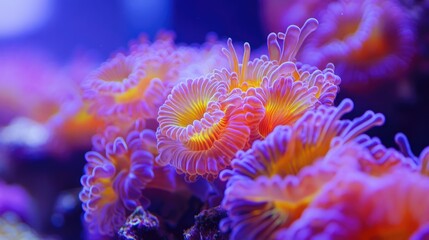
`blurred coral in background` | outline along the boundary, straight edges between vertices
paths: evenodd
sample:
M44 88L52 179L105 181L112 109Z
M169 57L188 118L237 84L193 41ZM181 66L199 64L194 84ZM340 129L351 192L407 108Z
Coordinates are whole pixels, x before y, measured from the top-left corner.
M301 24L303 20L309 17L314 17L319 20L320 26L318 30L307 42L299 57L300 61L317 66L323 66L330 62L336 66L337 72L343 80L342 87L354 91L366 91L379 85L390 83L402 79L409 68L416 50L415 37L416 23L412 16L412 11L407 9L397 0L365 0L359 1L337 0L321 2L317 1L296 1L284 2L273 0L260 1L264 11L262 15L269 31L278 31L292 24ZM271 15L273 10L278 15Z
M0 0L0 239L11 239L429 239L429 202L425 200L429 186L428 97L429 29L427 1L372 0L286 1L270 0L202 3L197 1L83 1L63 2L44 0L12 3Z

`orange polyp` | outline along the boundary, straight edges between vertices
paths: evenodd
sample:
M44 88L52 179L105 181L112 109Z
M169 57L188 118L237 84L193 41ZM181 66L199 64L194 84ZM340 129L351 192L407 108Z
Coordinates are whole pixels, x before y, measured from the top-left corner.
M83 107L76 115L65 121L62 125L60 130L64 135L65 138L71 140L79 140L79 138L83 132L85 136L95 133L97 129L101 128L105 126L105 122L93 115L88 113L87 107Z
M277 175L283 176L292 175L296 175L303 167L311 165L317 160L322 157L326 155L330 148L330 141L333 139L334 135L333 133L330 138L325 138L317 143L302 142L298 141L296 137L292 137L293 140L289 142L288 147L288 151L284 155L280 156L276 163L272 168L272 175ZM296 136L300 133L294 133Z
M375 62L382 59L386 56L391 52L390 45L389 41L396 41L391 39L386 39L386 37L382 36L382 32L378 29L374 29L372 33L367 40L362 43L361 51L353 51L351 55L351 60L358 63L360 62L364 63Z

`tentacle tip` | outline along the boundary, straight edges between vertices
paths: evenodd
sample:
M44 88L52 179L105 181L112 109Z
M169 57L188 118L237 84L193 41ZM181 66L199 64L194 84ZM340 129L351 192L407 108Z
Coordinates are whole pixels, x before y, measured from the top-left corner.
M352 100L348 98L344 98L346 99L343 99L341 103L340 103L338 107L342 109L344 109L348 111L350 111L354 108L354 104Z
M308 18L304 24L304 26L311 26L317 28L319 24L318 20L315 18L309 18L309 20Z
M245 51L250 50L250 48L251 48L249 43L247 41L246 43L245 41L244 46Z
M270 42L271 42L277 39L277 34L273 32L271 32L267 37L267 41Z
M295 25L289 25L286 30L286 35L288 35L293 32L295 32L297 35L298 37L298 35L301 31L299 27ZM279 33L279 37L281 37L281 33Z
M419 157L420 163L422 166L422 171L427 175L429 175L429 146L427 146L427 147L423 149Z
M404 133L400 132L396 133L394 138L397 145L399 145L403 143L408 142L408 139Z
M232 40L233 39L229 38L228 37L227 42L228 47L232 47L233 45Z
M375 113L376 120L376 124L379 126L383 125L385 122L385 116L381 113L377 113L376 115Z
M335 66L332 62L328 62L330 63L327 63L326 68L331 69L334 71L335 71Z
M227 169L222 171L221 171L219 175L219 179L224 182L228 181L231 177L234 174L231 172L232 171Z

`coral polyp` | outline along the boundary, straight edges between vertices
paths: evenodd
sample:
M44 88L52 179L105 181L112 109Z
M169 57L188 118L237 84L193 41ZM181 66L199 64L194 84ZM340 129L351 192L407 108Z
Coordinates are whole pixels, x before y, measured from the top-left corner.
M301 216L302 213L312 201L321 189L333 176L335 172L320 168L314 169L305 169L296 176L291 176L284 178L278 175L271 177L264 176L251 180L236 181L229 186L225 192L225 196L222 205L229 213L229 218L221 222L221 227L232 229L231 239L239 239L243 237L250 239L271 239L277 231L288 226Z
M414 46L414 27L411 19L398 1L386 0L367 0L363 1L340 1L331 3L322 11L319 19L320 27L313 35L301 52L301 61L320 67L330 62L335 64L337 71L345 82L344 87L351 89L358 89L364 86L373 86L385 80L404 73L408 68L415 51Z
M422 207L423 196L428 190L428 179L419 175L403 172L402 173L387 175L380 178L374 178L358 173L341 174L327 186L313 202L312 206L303 214L301 219L294 223L289 229L285 229L277 235L278 239L287 239L291 238L310 239L314 236L336 239L423 239L428 238L429 228L428 209L426 205ZM402 181L397 181L397 176L401 176Z
M90 102L90 111L96 112L96 114L106 118L117 116L118 118L133 119L140 117L152 118L156 116L156 103L149 101L154 100L153 96L158 96L163 94L164 87L162 83L159 79L152 79L145 70L143 60L136 56L126 56L119 54L106 63L83 84L86 99Z
M226 93L226 86L224 83L212 81L202 78L203 79L190 80L180 84L173 89L172 93L168 98L164 105L160 107L158 120L162 134L174 140L186 141L195 134L199 133L205 129L219 122L224 116L224 112L220 110L220 100Z
M85 175L82 176L81 181L83 188L79 196L83 204L83 208L85 211L85 219L88 223L90 232L105 235L113 236L115 233L124 222L129 213L133 211L137 206L149 204L142 197L142 191L145 187L154 177L153 169L154 161L154 155L151 153L148 145L144 143L143 135L130 133L126 138L118 137L105 145L105 152L101 153L96 151L91 151L86 154L87 165L85 167Z
M212 180L223 169L227 166L236 152L244 147L248 140L250 129L246 122L241 91L226 93L226 83L213 81L208 78L202 78L187 81L176 86L164 105L160 107L158 120L160 124L157 133L159 156L155 159L160 166L169 164L175 167L179 173L186 173L191 179L199 175Z
M293 124L307 111L314 109L320 105L332 105L339 88L340 78L334 74L334 68L331 63L322 71L315 68L297 63L295 58L302 44L311 33L317 29L318 23L316 19L308 19L301 28L294 25L290 26L284 33L270 34L267 39L268 56L262 56L250 61L250 45L245 42L243 57L240 63L231 39L228 40L228 49L222 49L229 61L229 68L214 72L214 79L228 84L228 91L239 89L244 92L247 98L247 106L252 106L251 135L248 145L249 147L255 140L265 138L276 126Z
M223 176L228 178L235 175L235 169L239 170L239 174L243 174L253 179L259 176L272 176L277 174L284 176L297 174L304 167L310 165L326 154L331 147L352 141L362 133L374 126L381 125L384 121L383 115L374 113L369 111L362 116L353 120L340 120L341 117L352 109L353 103L349 100L345 100L337 107L329 107L321 106L316 110L305 113L302 118L291 127L287 126L278 126L268 137L261 141L256 141L248 151L243 151L237 154L237 158L232 162L233 171L229 170L225 170Z
M429 35L428 0L323 0L191 1L129 1L87 1L86 10L72 1L57 10L83 10L78 21L62 22L67 14L55 14L57 23L44 27L42 32L16 38L20 44L35 40L36 45L45 46L39 40L51 38L55 59L30 49L5 49L16 39L0 39L0 239L204 239L208 240L311 239L394 239L429 240L429 158L427 113L428 97ZM9 12L9 8L27 0L0 1L0 30L17 24L1 19L18 16L20 11ZM68 59L60 54L72 52L74 48L60 49L73 42L98 48ZM45 32L63 26L69 27L70 22L85 25L76 29L86 36L82 39L70 32L49 35ZM138 38L110 53L104 51L138 34ZM170 30L154 34L159 24ZM96 62L96 56L108 56L104 63ZM263 36L259 35L263 30L275 31ZM88 21L87 16L94 16L95 24ZM188 43L201 41L206 33L205 43ZM217 32L207 34L207 27ZM258 10L262 19L255 17ZM54 0L30 0L50 2Z
M337 107L331 107L321 106L315 110L306 112L293 126L279 126L263 140L256 141L249 150L239 152L231 164L232 170L224 170L221 174L221 179L228 180L223 206L229 211L229 219L223 222L232 228L232 238L236 239L243 235L249 238L269 238L280 229L286 227L299 217L312 198L335 174L336 170L318 165L318 161L324 161L331 149L335 149L352 142L362 133L374 126L381 125L384 121L383 115L367 112L362 116L351 121L339 119L352 109L354 104L349 100L345 100ZM307 193L294 200L295 192L302 195L304 187ZM270 229L261 226L268 221L272 224ZM296 187L301 190L292 190ZM368 158L372 157L367 153ZM303 186L299 187L302 181Z

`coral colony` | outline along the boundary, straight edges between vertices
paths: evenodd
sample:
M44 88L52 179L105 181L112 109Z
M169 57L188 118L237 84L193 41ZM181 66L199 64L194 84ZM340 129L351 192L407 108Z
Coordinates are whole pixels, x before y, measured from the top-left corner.
M341 80L335 72L335 66L329 62L321 70L305 62L297 62L296 57L307 37L316 31L315 35L325 36L336 27L319 26L317 19L309 19L300 27L292 25L284 32L269 34L267 38L267 54L250 60L250 44L244 43L243 54L238 53L230 38L223 49L219 43L206 44L199 48L175 45L171 35L163 34L153 44L143 38L133 44L128 52L118 54L103 64L82 83L83 104L87 106L89 117L101 120L98 133L93 136L92 150L86 153L86 164L81 181L83 187L79 195L84 212L84 221L89 239L106 239L118 237L122 239L168 239L172 237L171 229L180 227L180 217L170 215L184 213L178 199L195 196L204 203L192 229L180 229L187 239L429 239L429 147L416 157L412 152L404 134L396 135L399 150L385 147L378 138L365 135L366 130L383 125L385 120L382 114L368 111L356 118L348 119L343 116L354 109L350 98L334 104ZM382 34L372 22L362 23L350 20L352 25L343 29L361 27L360 39L380 43ZM361 15L372 15L368 20L381 17L384 1L369 1L347 17L359 19ZM398 38L385 51L402 49L408 40ZM326 17L335 22L339 6L331 5ZM314 41L308 46L328 45L330 40L320 37L320 43ZM322 54L331 48L326 46L315 53ZM365 57L342 52L360 60ZM163 200L157 195L178 197ZM369 67L378 68L376 63L364 63ZM322 62L327 62L331 59L327 53Z

